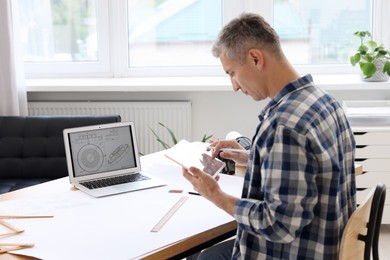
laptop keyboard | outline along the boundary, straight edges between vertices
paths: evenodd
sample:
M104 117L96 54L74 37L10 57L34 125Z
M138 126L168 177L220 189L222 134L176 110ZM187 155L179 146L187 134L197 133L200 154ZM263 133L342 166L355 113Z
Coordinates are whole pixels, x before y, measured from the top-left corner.
M91 181L83 182L79 183L89 189L94 189L106 187L121 184L134 182L151 179L150 178L146 176L139 173L135 173L135 174L126 175L109 178Z

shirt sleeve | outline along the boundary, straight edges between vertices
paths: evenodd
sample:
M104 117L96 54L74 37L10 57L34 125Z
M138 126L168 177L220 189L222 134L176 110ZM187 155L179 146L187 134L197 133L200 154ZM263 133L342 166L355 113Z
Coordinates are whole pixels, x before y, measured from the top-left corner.
M314 216L313 212L314 208L317 203L316 172L317 159L308 140L307 135L301 134L294 130L283 126L278 126L273 139L268 141L266 157L261 159L261 167L254 167L261 170L261 173L251 173L253 174L262 174L262 183L261 187L251 187L248 189L262 189L261 191L264 195L264 201L257 198L251 198L249 190L249 198L240 200L236 203L235 210L235 217L240 227L250 233L261 235L268 240L275 242L287 243L293 241L303 228L311 222Z

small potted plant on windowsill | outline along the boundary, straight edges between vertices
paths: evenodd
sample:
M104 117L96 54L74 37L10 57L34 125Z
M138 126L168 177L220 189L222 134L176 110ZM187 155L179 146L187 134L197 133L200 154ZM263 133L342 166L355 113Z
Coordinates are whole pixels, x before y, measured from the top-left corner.
M359 64L361 72L361 76L362 80L367 81L388 81L390 74L390 52L385 48L383 44L378 44L373 40L370 32L366 31L358 31L352 34L360 38L360 45L357 51L354 55L350 57L350 61L353 66ZM367 36L368 40L365 40Z

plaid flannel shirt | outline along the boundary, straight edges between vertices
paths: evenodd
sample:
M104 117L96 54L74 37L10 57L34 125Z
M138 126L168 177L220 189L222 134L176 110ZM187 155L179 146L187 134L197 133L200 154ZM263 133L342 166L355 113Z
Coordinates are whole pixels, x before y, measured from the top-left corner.
M242 197L235 206L235 218L239 224L232 259L337 259L342 233L349 217L356 208L356 193L354 159L355 140L345 115L339 104L333 97L314 85L311 76L307 75L287 85L272 99L259 116L260 123L254 136L244 184Z

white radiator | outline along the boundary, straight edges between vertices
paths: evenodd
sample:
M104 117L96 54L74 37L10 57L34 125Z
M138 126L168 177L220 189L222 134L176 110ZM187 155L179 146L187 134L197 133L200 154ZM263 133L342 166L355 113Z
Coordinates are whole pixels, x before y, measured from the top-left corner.
M140 154L147 154L165 149L157 140L150 129L153 129L163 141L167 142L169 145L173 145L168 131L158 124L159 122L170 128L173 132L178 140L184 139L191 140L191 102L187 101L163 102L133 102L131 101L127 102L28 102L28 111L29 115L106 115L111 114L120 115L123 121L133 121L136 127L136 131Z

